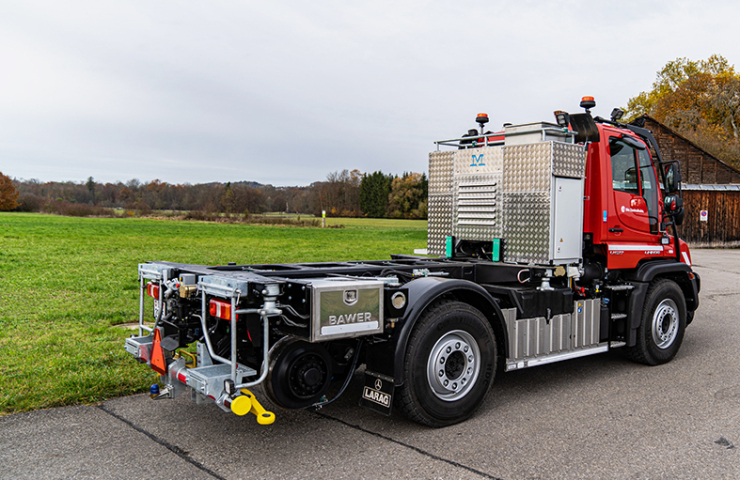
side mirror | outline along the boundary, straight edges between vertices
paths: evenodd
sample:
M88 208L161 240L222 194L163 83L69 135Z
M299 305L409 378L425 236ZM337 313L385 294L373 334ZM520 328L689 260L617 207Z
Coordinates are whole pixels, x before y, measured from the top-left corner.
M677 225L681 225L683 221L684 215L683 201L681 197L677 195L667 195L664 199L664 211L666 216L670 216L674 217L675 222Z
M678 191L681 180L681 176L680 171L676 163L671 163L666 167L665 172L665 186L666 192L672 193Z

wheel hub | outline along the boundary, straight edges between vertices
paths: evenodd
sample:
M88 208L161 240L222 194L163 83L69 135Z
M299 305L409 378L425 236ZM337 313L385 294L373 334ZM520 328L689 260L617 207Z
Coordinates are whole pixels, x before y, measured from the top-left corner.
M678 332L679 322L678 309L676 303L670 299L664 299L655 310L652 321L652 334L653 340L656 346L661 349L666 349L670 347L676 339Z
M326 376L326 368L320 356L310 353L300 358L301 363L295 362L291 368L290 381L290 387L294 394L299 397L309 397L316 394L323 386Z
M455 330L445 334L437 341L432 349L427 362L427 379L433 393L439 398L446 401L455 401L465 396L471 389L477 379L480 368L480 351L474 337L468 332L461 330Z

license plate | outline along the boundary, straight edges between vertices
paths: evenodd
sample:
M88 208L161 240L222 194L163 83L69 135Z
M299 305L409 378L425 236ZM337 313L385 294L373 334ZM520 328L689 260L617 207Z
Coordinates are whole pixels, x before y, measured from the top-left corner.
M359 405L379 412L385 415L390 415L393 403L394 383L392 378L365 370L365 383Z

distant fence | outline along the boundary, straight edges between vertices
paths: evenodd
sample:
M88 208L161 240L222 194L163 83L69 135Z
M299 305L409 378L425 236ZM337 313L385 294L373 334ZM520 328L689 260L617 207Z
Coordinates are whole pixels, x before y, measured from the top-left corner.
M686 212L685 219L679 230L679 236L692 247L740 247L740 190L732 189L732 190L689 188L682 191L682 195ZM706 221L701 220L703 210L706 214ZM730 187L738 187L734 185Z

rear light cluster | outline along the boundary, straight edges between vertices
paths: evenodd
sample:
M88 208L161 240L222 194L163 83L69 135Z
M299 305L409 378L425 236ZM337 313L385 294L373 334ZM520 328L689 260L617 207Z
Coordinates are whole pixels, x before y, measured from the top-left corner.
M215 299L211 299L209 305L209 313L211 316L227 320L231 320L232 311L232 307L231 303L220 300Z
M149 282L146 284L147 294L151 297L157 299L161 298L160 297L160 288L159 284L151 283L153 282Z
M232 310L232 306L230 302L228 302L216 299L211 299L209 305L209 313L211 316L227 320L231 320ZM160 297L160 285L156 283L148 282L146 286L147 295L158 300Z

